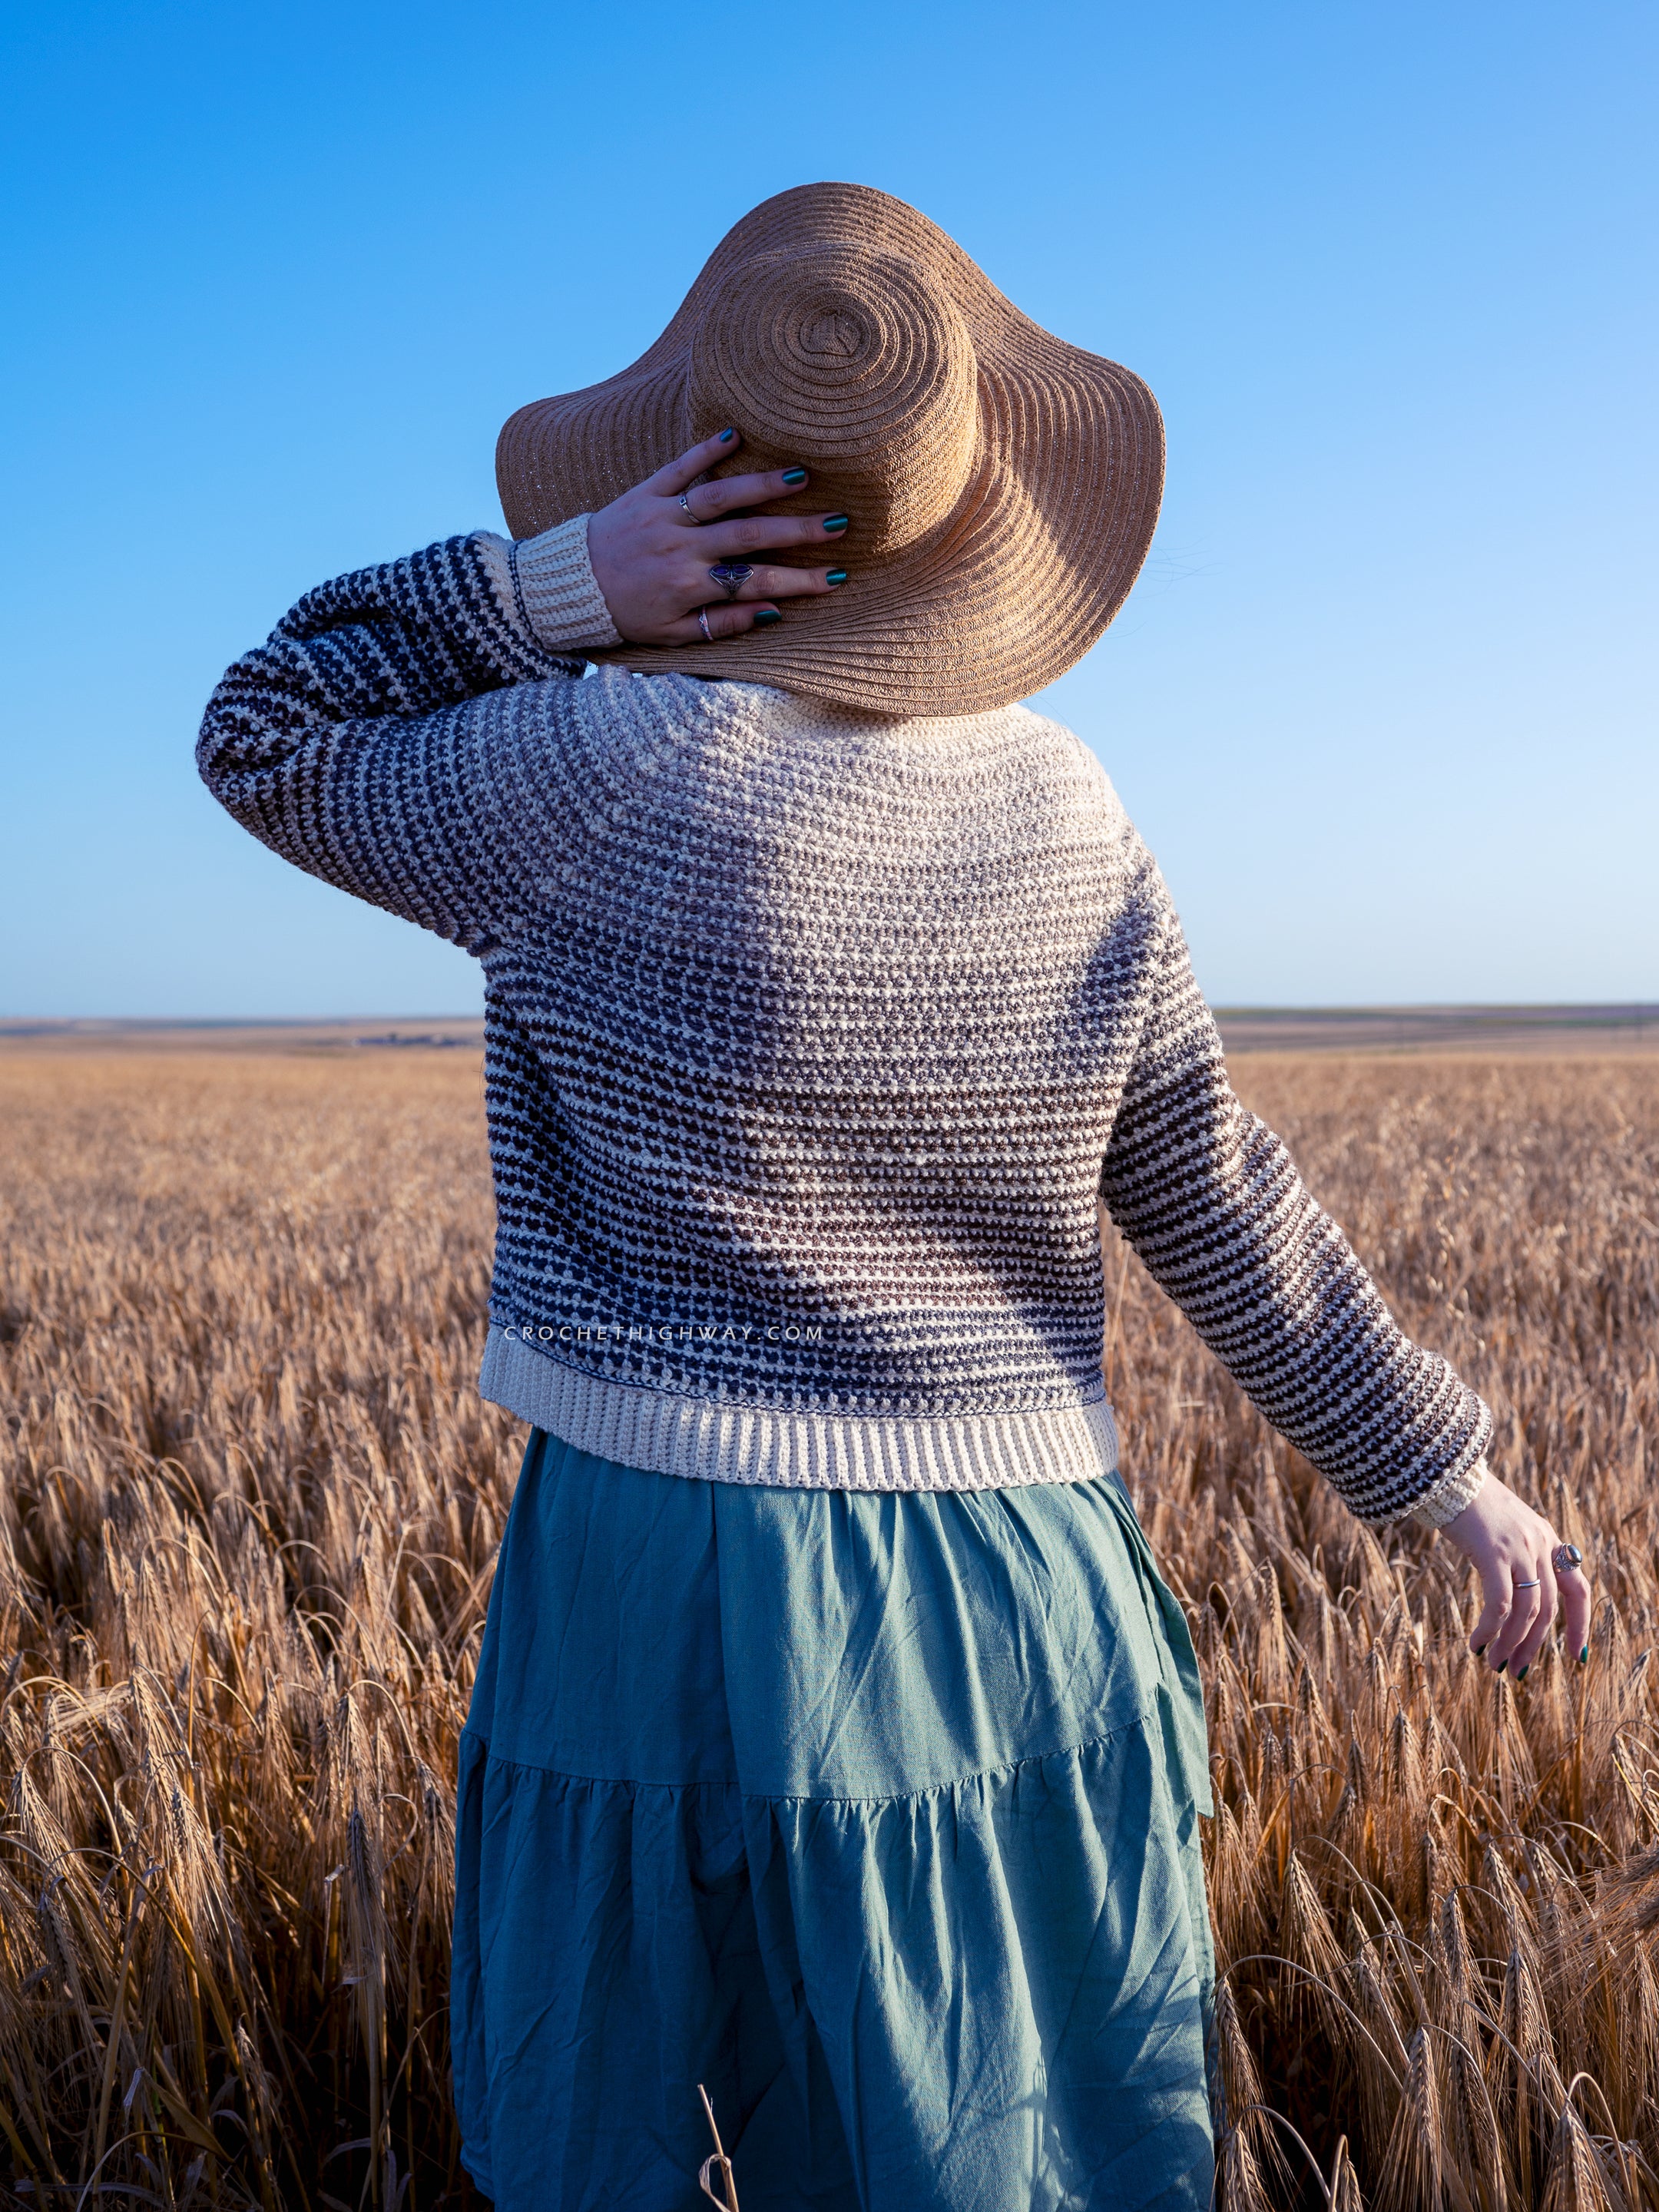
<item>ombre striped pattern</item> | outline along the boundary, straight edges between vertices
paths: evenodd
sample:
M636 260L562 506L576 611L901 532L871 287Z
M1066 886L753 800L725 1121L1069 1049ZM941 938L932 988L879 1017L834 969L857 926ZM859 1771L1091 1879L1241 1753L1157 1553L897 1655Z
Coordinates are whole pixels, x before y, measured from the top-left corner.
M1307 1194L1281 1144L1234 1097L1166 889L1097 761L1070 732L1018 706L964 717L885 718L751 684L605 669L575 682L580 646L609 632L579 520L519 549L481 533L323 586L226 675L206 712L198 761L215 794L262 842L316 875L468 949L485 971L487 1103L498 1227L483 1389L525 1419L609 1458L703 1479L852 1489L961 1489L1086 1479L1116 1461L1099 1364L1104 1322L1097 1195L1240 1382L1365 1520L1449 1519L1474 1493L1491 1416L1442 1360L1405 1339L1340 1233Z

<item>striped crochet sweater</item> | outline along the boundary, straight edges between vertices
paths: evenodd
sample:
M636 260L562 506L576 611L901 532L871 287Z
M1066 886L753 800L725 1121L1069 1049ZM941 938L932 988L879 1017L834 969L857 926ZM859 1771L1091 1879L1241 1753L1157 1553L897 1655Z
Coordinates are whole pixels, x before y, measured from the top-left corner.
M1338 1228L1311 1200L1279 1139L1235 1098L1166 887L1095 758L1069 731L1018 706L957 720L881 720L757 685L583 669L580 648L616 641L577 520L520 546L479 532L313 590L217 686L198 741L202 776L240 823L295 864L469 951L484 969L488 1117L498 1223L483 1394L577 1445L645 1468L720 1480L797 1486L945 1489L1085 1479L1115 1464L1115 1432L1103 1395L1097 1195L1152 1272L1261 1408L1368 1521L1450 1519L1479 1486L1491 1415L1440 1358L1406 1340Z

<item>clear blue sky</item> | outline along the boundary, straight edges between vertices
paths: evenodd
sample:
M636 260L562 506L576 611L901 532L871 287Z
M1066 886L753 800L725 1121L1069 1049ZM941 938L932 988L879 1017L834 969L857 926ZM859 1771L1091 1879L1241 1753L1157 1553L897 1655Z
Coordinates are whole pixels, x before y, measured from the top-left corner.
M0 1013L189 1015L471 1011L481 999L465 956L288 870L222 817L194 777L193 730L216 676L312 583L459 529L499 523L491 459L498 424L520 402L609 374L649 343L729 222L768 193L812 178L857 179L908 198L950 231L1026 313L1146 376L1166 411L1170 458L1164 518L1147 572L1106 641L1042 701L1095 747L1165 869L1210 994L1221 1004L1659 998L1659 717L1656 717L1655 102L1659 14L1651 5L1363 4L817 5L808 10L398 5L113 6L6 11L5 270L4 800L0 811Z

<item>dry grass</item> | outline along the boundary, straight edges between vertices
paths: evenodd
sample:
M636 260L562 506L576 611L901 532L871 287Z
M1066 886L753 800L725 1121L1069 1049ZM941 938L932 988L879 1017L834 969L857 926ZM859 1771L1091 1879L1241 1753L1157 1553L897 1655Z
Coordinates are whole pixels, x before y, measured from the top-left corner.
M444 2089L453 1755L522 1431L473 1395L490 1231L477 1062L435 1054L386 1063L234 1056L0 1058L0 1392L5 1406L0 1562L0 2124L24 2202L78 2204L88 2182L140 2203L425 2206L462 2191ZM1226 2074L1237 2116L1224 2163L1230 2202L1466 2209L1659 2204L1659 1759L1651 1655L1659 1563L1645 1451L1659 1422L1659 1061L1297 1059L1243 1061L1240 1087L1285 1134L1412 1328L1448 1351L1500 1407L1499 1462L1587 1550L1599 1591L1588 1666L1547 1653L1518 1690L1466 1656L1474 1595L1447 1547L1417 1533L1381 1544L1357 1527L1242 1402L1162 1298L1109 1242L1108 1283L1120 1295L1106 1352L1143 1520L1191 1614L1208 1682L1219 1810L1209 1837Z

